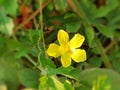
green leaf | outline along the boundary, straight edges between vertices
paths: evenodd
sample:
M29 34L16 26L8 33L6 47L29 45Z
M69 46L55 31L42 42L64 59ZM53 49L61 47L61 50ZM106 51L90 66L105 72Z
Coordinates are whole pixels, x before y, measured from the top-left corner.
M16 15L16 11L18 7L18 0L8 0L10 1L6 0L0 0L0 6L4 7L5 12L8 14L12 15Z
M22 49L24 47L22 43L18 41L11 39L7 39L5 40L7 45L10 50L19 50L20 47Z
M16 60L13 53L12 54L10 53L8 54L7 52L6 55L4 53L4 57L1 58L0 56L0 82L1 80L4 81L8 89L9 90L18 90L18 87L20 83L18 77L18 72L22 67L21 61L20 60ZM15 87L10 87L13 86Z
M53 10L54 8L54 3L52 1L49 5L48 3L48 6L47 6L49 10Z
M91 10L87 12L91 12L90 13L91 18L95 18L93 19L98 18L104 17L108 14L113 10L116 8L117 8L118 4L119 6L118 2L119 4L118 0L113 0L115 1L111 0L106 0L105 3L107 4L98 8L96 8L96 6L92 3L93 4L89 4L88 10L90 7ZM113 3L114 3L114 4L113 5Z
M109 12L109 10L110 12L109 7L100 7L100 8L93 11L92 17L94 18L98 18L106 16Z
M22 84L27 87L32 88L38 88L39 84L39 82L40 72L37 70L28 69L24 69L20 71L19 74L19 78L21 82L21 84Z
M65 90L64 85L54 77L52 75L48 80L47 84L48 82L49 84L49 86L47 86L51 89L49 90Z
M116 9L108 14L107 17L109 25L111 25L115 24L120 21L120 6L116 8L118 9L116 11ZM114 12L114 13L113 14L113 12Z
M93 90L83 85L78 85L80 86L76 86L75 89L76 90Z
M40 81L39 90L45 90L47 87L46 88L48 77L46 76L42 76L40 79Z
M97 26L97 27L100 32L101 33L107 37L108 37L112 38L114 34L114 33L113 29L109 26L105 25L107 26L100 24L95 25Z
M3 37L0 36L0 48L2 48L3 47L5 42Z
M43 67L46 67L44 68L48 67L55 68L55 64L54 63L51 59L47 59L44 53L44 51L42 52L41 50L40 54L39 59L40 57L40 61L38 59L38 66L40 62L41 63L42 63Z
M80 71L78 68L75 68L69 72L68 75L69 77L74 79L77 80L79 79Z
M74 68L70 66L70 67L65 68L61 67L56 69L57 68L48 68L48 74L50 75L61 74L65 75L69 75L69 74L73 69L74 71Z
M56 69L57 68L48 68L47 72L49 73L47 74L51 76L52 75L60 74L73 79L77 80L79 78L80 70L78 69L76 69L70 66L70 67L65 68L61 67Z
M25 49L23 49L17 52L16 53L15 57L18 59L26 55L27 55L27 50Z
M66 30L71 33L75 33L76 32L80 29L81 25L81 21L75 21L77 22L73 22L71 23L66 25Z
M68 18L70 19L78 16L74 13L72 12L66 12L64 16L65 19L69 19Z
M24 88L26 89L22 89L25 90L37 90L33 88Z
M111 62L114 68L117 72L120 72L120 50L119 45L115 47L114 46L114 50L112 50L112 52L109 58L109 59Z
M115 35L116 39L117 37L119 41L120 39L120 32L118 31L116 31L114 35Z
M13 30L14 24L11 18L7 17L5 18L8 20L7 23L4 24L0 24L0 31L5 34L8 35L12 35L13 34Z
M74 90L71 84L67 79L64 84L65 89L68 90Z
M107 79L107 76L101 75L103 76L100 75L97 80L94 81L93 85L92 90L111 90L111 87L109 79Z
M115 1L111 0L105 0L104 3L106 4L102 4L98 9L96 6L94 0L81 0L80 5L81 3L80 7L81 5L84 12L90 21L92 21L93 19L93 21L98 18L106 17L108 14L114 10L116 11L116 9L119 5L119 0L113 0Z
M54 0L55 5L56 9L61 11L65 11L67 7L67 3L66 0Z
M39 41L42 39L43 35L43 31L41 30L29 30L29 32L28 36L30 40L33 44L34 45L36 45L38 42Z
M51 77L47 76L44 76L40 78L40 85L39 90L66 90L64 87L64 86L60 81L55 78L55 76L49 76Z
M91 27L87 27L85 31L86 37L89 45L91 48L94 40L94 29Z
M11 18L7 16L6 15L4 11L2 10L1 9L0 18L0 32L2 32L4 34L8 35L12 35L13 31L14 24Z
M6 43L8 47L8 49L12 51L16 51L16 56L14 57L19 58L26 55L28 51L27 45L26 47L23 43L22 43L18 41L16 41L12 39L6 39Z
M97 57L93 57L89 59L89 63L93 66L96 67L100 67L102 63L102 62L101 58Z
M90 88L87 90L91 90L93 86L95 81L100 77L98 76L106 76L107 78L108 83L106 83L107 86L109 82L110 88L111 86L110 90L119 90L120 86L119 84L120 80L120 75L112 70L108 69L103 69L93 68L95 69L90 69L84 70L84 71L80 73L80 78L79 79L81 83L81 86L79 88L83 85L88 88ZM105 90L107 89L103 89L101 90Z

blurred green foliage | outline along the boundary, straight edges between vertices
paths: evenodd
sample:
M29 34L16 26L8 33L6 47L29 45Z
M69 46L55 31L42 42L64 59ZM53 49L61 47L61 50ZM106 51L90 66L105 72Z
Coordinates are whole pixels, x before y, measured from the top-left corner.
M39 1L42 1L44 5L48 0L0 0L0 90L19 90L23 89L28 90L84 90L119 90L120 86L119 84L120 78L119 71L120 73L120 0L50 0L50 2L47 6L45 6L42 12L42 17L40 12L36 17L35 15L32 21L32 26L34 27L28 28L24 27L20 27L19 31L15 32L14 29L20 26L18 25L22 23L15 23L16 17L19 22L20 16L24 17L20 10L22 5L30 7L27 10L31 9L33 14L40 6ZM75 63L73 61L71 66L67 68L63 68L60 63L58 58L54 58L46 56L46 50L50 43L54 42L58 43L57 38L57 33L59 29L63 29L67 31L71 38L74 34L79 33L85 36L86 39L82 47L86 50L87 54L87 61L82 63ZM22 18L22 22L28 19L28 15L26 19ZM43 27L42 25L41 27L40 22L41 18ZM26 16L26 9L24 12ZM28 13L30 17L31 13Z

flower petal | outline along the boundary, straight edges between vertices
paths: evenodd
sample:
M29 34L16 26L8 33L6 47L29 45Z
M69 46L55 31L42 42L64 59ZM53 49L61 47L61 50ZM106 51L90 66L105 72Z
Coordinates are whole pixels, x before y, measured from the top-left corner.
M74 61L77 62L84 62L86 59L86 51L81 49L76 49L73 51L73 55L71 56Z
M58 45L53 43L54 44L50 44L48 49L47 50L47 54L50 56L52 56L56 58L56 57L60 56L59 47Z
M59 30L58 35L58 40L61 46L62 44L63 46L67 44L69 40L69 38L68 33L63 30Z
M71 65L71 56L69 54L65 54L61 56L61 63L63 67L67 67Z
M83 43L85 39L83 35L78 34L74 34L76 35L70 40L70 47L75 48L76 48L80 47Z

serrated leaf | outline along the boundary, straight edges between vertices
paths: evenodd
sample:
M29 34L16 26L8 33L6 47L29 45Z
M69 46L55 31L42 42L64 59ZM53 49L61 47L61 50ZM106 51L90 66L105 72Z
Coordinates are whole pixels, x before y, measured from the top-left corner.
M96 25L98 29L100 32L101 33L107 37L108 37L112 38L114 34L114 33L113 29L109 26L105 25L107 26L101 24L97 24L99 25Z
M102 4L99 8L95 7L97 6L95 5L93 0L81 0L81 3L80 3L82 7L82 8L84 11L86 15L89 19L90 20L94 20L98 18L106 17L106 15L107 15L115 9L117 8L118 5L119 7L119 0L113 0L115 1L111 0L105 0L104 3L106 4Z
M91 14L92 12L91 17L95 19L95 18L99 18L104 17L110 12L116 8L119 4L118 5L118 0L113 0L115 1L111 0L107 0L104 2L108 3L106 5L99 7L101 8L96 8L94 4L94 7L92 3L91 5L93 6L91 12L90 10ZM113 3L114 3L114 4L113 5Z
M109 9L108 7L102 7L100 8L95 10L93 13L92 17L94 18L98 18L103 17L108 14L110 10Z

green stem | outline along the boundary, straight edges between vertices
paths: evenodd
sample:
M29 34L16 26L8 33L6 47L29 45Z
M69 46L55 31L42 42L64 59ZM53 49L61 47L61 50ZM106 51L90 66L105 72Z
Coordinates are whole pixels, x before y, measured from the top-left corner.
M96 40L97 47L96 47L98 51L101 55L102 59L104 63L107 68L112 68L112 66L104 50L104 49L101 44L99 39L96 37L95 38L95 42Z
M46 69L39 65L39 66L36 67L41 71L41 75L47 75L47 73ZM25 58L28 58L26 59L34 65L34 66L37 65L36 63L30 56L26 55Z
M41 29L43 32L43 9L42 11L43 0L39 0L40 10L41 11L40 16L40 23ZM48 58L48 57L45 51L46 51L45 44L44 36L43 34L42 41L43 47L45 54L46 58Z
M36 62L29 56L27 55L24 57L28 59L27 60L35 66L36 64ZM41 70L41 67L40 66L36 67L40 70Z

